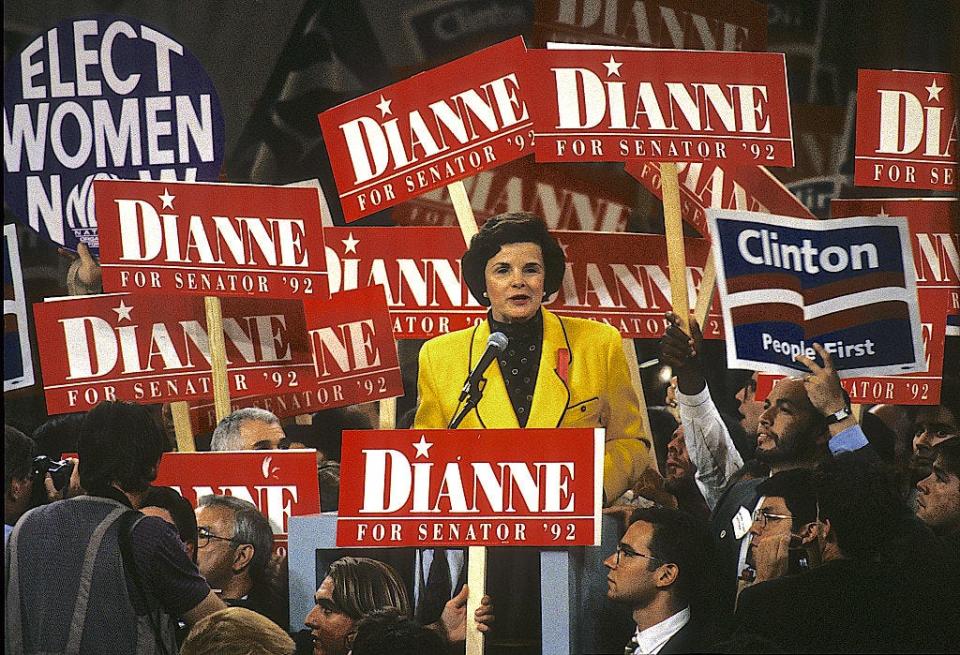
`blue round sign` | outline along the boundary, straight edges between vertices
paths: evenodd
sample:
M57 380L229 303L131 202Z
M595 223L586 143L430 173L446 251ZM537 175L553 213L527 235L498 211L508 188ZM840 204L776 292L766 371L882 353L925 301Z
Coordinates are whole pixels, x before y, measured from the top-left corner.
M174 38L135 19L110 14L67 19L37 37L8 61L4 69L4 199L16 218L55 243L74 250L81 241L98 251L98 240L92 188L94 179L183 180L217 181L223 157L224 121L214 84L198 60Z

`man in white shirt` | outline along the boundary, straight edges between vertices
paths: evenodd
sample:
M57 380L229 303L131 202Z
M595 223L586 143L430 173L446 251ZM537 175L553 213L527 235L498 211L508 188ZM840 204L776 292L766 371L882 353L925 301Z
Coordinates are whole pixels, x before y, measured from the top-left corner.
M636 510L631 517L630 525L614 553L603 562L608 569L608 598L632 607L636 630L624 651L625 655L644 655L701 652L709 645L708 626L712 604L709 591L714 587L709 576L714 567L713 544L706 524L681 511L658 507Z

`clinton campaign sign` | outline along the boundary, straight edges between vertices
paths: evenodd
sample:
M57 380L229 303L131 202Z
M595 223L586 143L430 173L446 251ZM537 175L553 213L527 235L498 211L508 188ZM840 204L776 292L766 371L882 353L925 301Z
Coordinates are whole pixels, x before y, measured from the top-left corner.
M3 124L4 154L4 200L18 219L53 242L74 249L82 241L96 251L99 245L93 203L93 179L217 180L223 153L224 123L214 86L198 60L173 38L134 19L107 15L65 20L32 41L5 66Z
M726 335L728 366L789 374L808 370L793 358L801 354L817 359L813 344L821 343L831 355L840 377L905 373L925 370L913 259L906 218L850 218L814 221L758 213L711 209L707 213L713 244Z

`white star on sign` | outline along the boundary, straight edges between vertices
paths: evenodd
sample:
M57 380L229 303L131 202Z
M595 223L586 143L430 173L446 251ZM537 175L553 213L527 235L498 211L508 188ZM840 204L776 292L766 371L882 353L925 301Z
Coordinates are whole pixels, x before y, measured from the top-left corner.
M607 74L611 76L621 76L619 70L622 65L622 63L615 60L613 55L611 54L609 61L602 63L607 69Z
M417 452L415 458L424 457L429 459L429 450L434 444L426 442L424 435L421 435L420 441L412 444Z
M125 320L132 320L130 315L133 307L125 305L124 301L121 299L120 306L111 309L117 313L118 318L118 322Z
M884 217L890 216L889 215L885 210L884 206L882 204L877 215L877 216Z
M359 240L353 238L352 232L350 232L347 239L341 241L345 247L344 254L349 253L356 253L356 247L359 242Z
M567 249L569 248L569 244L562 243L558 241L558 244L562 250L565 257L566 257L567 253Z
M392 114L390 107L392 100L387 100L381 93L380 98L380 102L376 106L381 112L382 117Z
M162 209L173 209L173 201L175 196L171 195L166 187L164 189L164 194L158 196L162 203Z
M940 101L939 94L943 87L939 87L936 82L935 77L930 86L924 88L928 91L928 101L935 100Z

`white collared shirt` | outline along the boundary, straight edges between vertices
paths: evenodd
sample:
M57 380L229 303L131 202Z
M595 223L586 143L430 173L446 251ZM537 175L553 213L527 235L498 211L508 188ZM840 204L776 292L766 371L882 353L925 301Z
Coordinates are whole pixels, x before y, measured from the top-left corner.
M656 655L672 637L684 627L690 621L690 608L688 607L666 619L642 631L638 628L633 638L638 645L634 651L634 655Z

